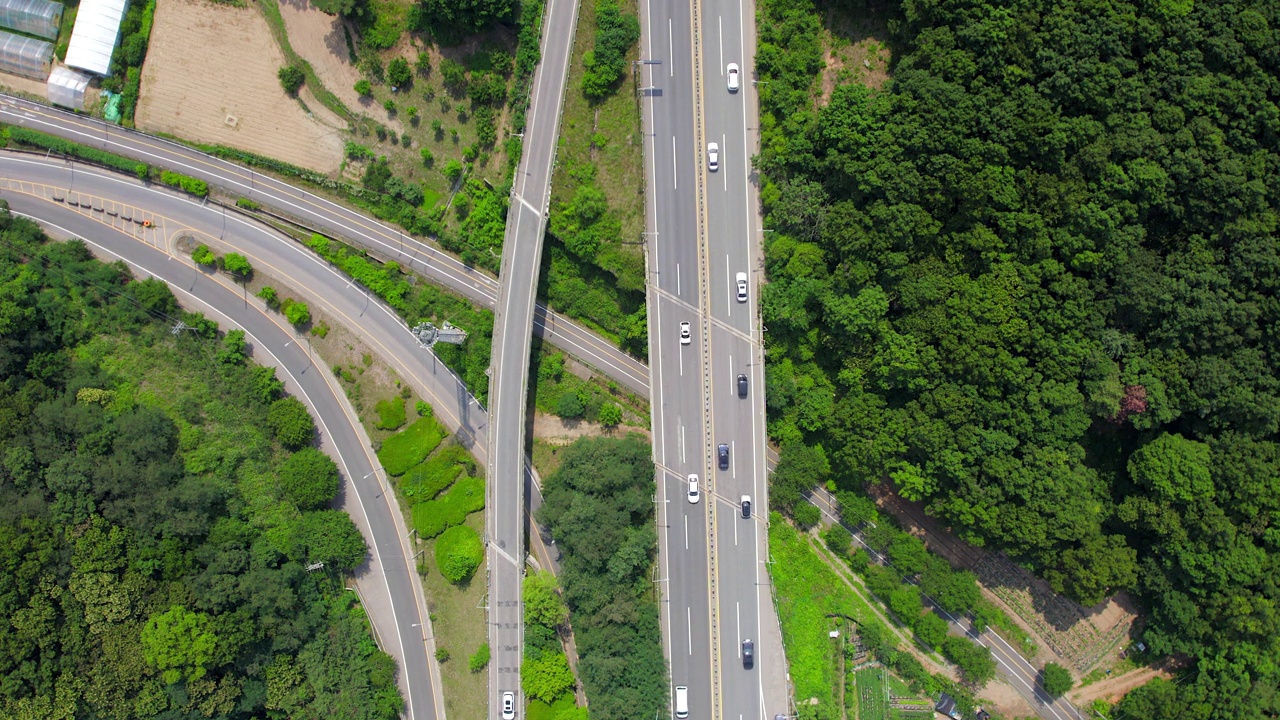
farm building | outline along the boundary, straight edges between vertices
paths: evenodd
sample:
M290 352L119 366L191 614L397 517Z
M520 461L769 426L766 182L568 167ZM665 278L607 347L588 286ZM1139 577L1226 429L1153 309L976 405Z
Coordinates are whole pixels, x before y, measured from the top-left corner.
M63 4L46 0L0 0L0 26L20 32L54 40L58 35L63 9Z
M64 62L70 67L101 76L110 75L110 64L113 52L119 39L120 28L129 0L81 0L68 50Z
M76 110L84 110L84 96L90 81L89 77L64 67L60 66L54 68L47 81L47 97L51 103Z
M44 81L49 76L53 53L53 44L44 41L0 31L0 71Z

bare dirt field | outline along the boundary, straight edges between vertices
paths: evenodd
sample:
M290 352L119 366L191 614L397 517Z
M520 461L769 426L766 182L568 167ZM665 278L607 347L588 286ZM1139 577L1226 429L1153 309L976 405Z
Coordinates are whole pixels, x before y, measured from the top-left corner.
M1081 675L1103 662L1111 660L1126 646L1138 614L1132 601L1123 591L1093 607L1086 608L1053 591L1048 584L1014 563L1002 554L975 547L958 539L939 521L925 514L922 504L906 501L887 484L882 483L871 488L872 496L882 508L896 516L906 530L924 539L929 549L947 558L953 565L974 571L985 595L1008 613L1039 644L1038 662L1054 661L1071 668Z
M1104 700L1109 703L1116 703L1129 692L1158 677L1172 680L1173 674L1167 667L1142 667L1127 673L1094 683L1069 693L1068 699L1079 706L1085 706L1095 700Z
M21 96L28 96L43 100L47 97L47 82L7 73L0 73L0 89Z
M296 53L308 62L326 88L333 93L353 112L362 112L399 132L403 131L400 123L391 119L381 105L368 98L361 98L353 86L363 76L351 61L341 17L327 15L307 0L280 0L279 5L290 43Z
M160 0L157 4L150 46L142 73L142 91L137 113L137 127L171 134L197 141L227 145L324 172L335 172L341 161L344 143L340 129L326 125L285 94L276 75L285 60L260 12L252 7L238 8L196 0Z

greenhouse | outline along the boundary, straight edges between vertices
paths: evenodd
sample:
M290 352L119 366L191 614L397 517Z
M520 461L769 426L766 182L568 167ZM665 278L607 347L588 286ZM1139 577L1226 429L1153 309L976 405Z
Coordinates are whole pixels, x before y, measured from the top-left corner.
M63 10L63 4L46 0L0 0L0 26L28 34L53 39L57 37Z
M54 68L47 81L47 97L51 103L77 110L84 110L84 96L90 81L89 77L62 66Z
M126 11L128 0L81 0L64 63L70 67L101 76L109 75L112 56L118 40L120 27Z
M52 43L0 31L0 71L41 80L46 79L49 73L54 49Z

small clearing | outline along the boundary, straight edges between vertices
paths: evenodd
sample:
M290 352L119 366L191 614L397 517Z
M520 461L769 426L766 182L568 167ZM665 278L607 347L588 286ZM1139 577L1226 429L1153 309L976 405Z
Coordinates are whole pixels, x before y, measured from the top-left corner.
M877 90L888 81L891 55L886 39L889 35L887 27L888 8L880 3L870 3L866 8L854 14L832 5L828 7L825 18L824 59L825 66L821 78L821 104L827 103L836 85L855 82Z
M260 11L194 0L161 0L157 4L150 46L142 72L142 90L137 112L138 128L167 133L199 142L223 144L327 173L336 171L343 156L342 129L328 126L283 91L277 73L286 61Z
M1154 666L1137 668L1129 672L1091 684L1068 693L1068 699L1078 706L1085 706L1096 700L1103 700L1109 703L1116 703L1129 692L1156 678L1173 679L1173 674L1167 667Z

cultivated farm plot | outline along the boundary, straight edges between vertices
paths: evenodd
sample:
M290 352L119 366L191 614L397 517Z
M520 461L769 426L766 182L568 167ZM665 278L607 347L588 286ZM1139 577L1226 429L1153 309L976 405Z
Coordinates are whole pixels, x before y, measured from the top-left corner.
M141 97L137 112L138 128L172 134L192 141L227 145L326 173L336 171L342 158L343 142L340 129L324 124L284 92L276 74L286 61L261 13L253 7L239 8L194 0L158 0L148 54L143 67Z
M858 720L889 720L889 708L887 686L887 670L882 667L871 667L856 671L855 686L857 694Z

